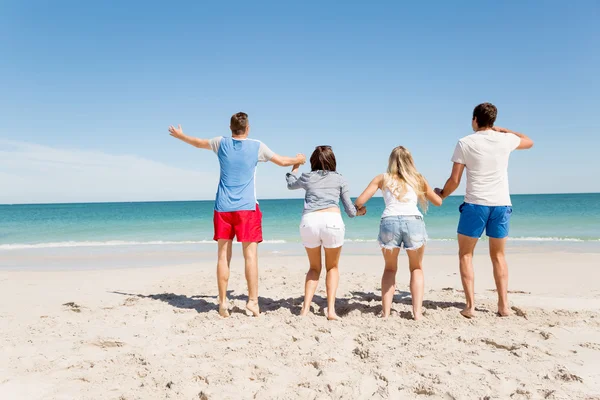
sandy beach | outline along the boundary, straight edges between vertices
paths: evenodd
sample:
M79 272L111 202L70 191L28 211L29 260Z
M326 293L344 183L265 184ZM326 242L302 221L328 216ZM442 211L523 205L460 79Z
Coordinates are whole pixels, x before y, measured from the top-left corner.
M230 289L232 316L228 320L218 317L213 261L157 267L63 271L0 271L0 399L375 399L600 399L600 253L510 253L510 299L516 313L508 318L496 318L491 266L485 254L476 255L477 319L467 320L458 315L463 302L455 256L426 255L425 319L418 322L411 320L406 259L402 257L392 318L379 320L381 258L375 255L342 256L338 311L343 321L329 323L323 315L325 300L323 279L315 300L315 314L303 319L297 316L302 302L305 256L262 256L260 267L261 318L250 318L243 312L246 292L241 257L234 256Z

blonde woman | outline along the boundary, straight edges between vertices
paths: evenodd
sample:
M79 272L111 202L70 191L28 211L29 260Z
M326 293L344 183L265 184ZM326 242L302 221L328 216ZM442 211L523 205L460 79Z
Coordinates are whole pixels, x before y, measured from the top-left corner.
M398 257L402 246L406 250L409 260L409 266L411 277L410 282L413 310L413 318L418 321L422 316L422 305L424 289L424 280L422 266L427 235L422 213L419 209L419 204L423 212L427 211L428 201L439 207L442 203L442 198L434 192L425 179L416 169L412 156L406 148L400 146L393 149L389 158L387 173L376 176L355 202L356 208L362 208L366 203L378 190L382 191L385 203L385 208L381 220L378 240L381 247L385 263L385 267L381 282L382 292L383 319L389 317L395 289L395 281L398 264Z

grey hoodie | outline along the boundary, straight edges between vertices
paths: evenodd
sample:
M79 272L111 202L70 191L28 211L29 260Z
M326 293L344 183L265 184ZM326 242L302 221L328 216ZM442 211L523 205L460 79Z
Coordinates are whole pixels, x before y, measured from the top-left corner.
M290 173L286 174L287 186L289 190L306 189L304 214L333 207L339 207L339 200L341 199L345 210L348 216L352 218L356 216L356 209L350 198L348 185L342 176L336 172L319 170L305 173L298 177Z

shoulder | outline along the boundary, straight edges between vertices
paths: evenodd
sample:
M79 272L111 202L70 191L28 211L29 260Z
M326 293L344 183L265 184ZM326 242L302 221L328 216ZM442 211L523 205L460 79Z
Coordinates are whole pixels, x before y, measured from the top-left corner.
M480 137L482 136L475 133L462 137L463 138L459 139L458 143L463 145L467 145L476 141L478 137Z

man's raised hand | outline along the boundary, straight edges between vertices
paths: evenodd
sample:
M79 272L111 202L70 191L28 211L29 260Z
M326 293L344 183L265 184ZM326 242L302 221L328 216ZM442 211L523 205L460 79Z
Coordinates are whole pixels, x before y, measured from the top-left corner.
M170 134L174 137L179 138L183 135L183 132L181 126L182 125L178 125L178 128L173 127L175 126L170 126L169 129Z

